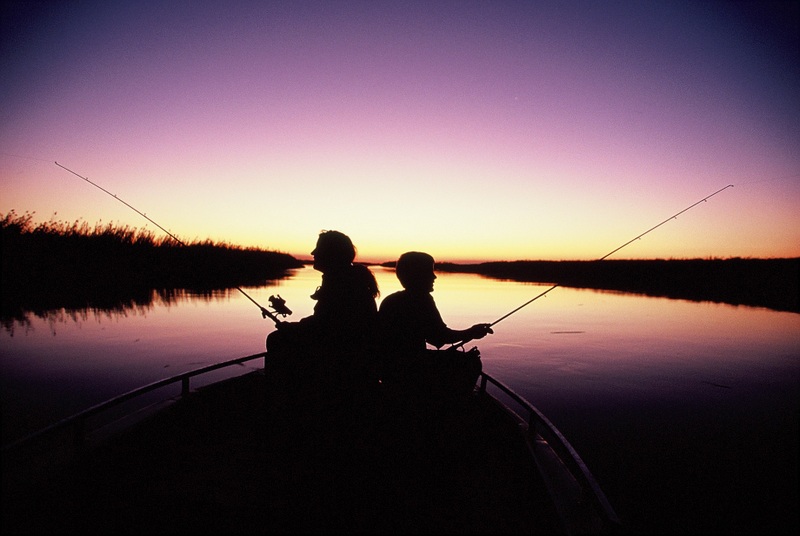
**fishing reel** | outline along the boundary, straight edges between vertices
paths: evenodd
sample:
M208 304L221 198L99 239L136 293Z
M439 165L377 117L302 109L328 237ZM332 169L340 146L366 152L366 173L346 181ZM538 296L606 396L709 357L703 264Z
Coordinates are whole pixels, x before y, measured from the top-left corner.
M271 312L268 308L261 307L262 316L264 319L268 317L277 323L281 322L276 316L276 314L285 317L292 314L292 312L285 304L285 300L280 297L280 295L274 296L275 295L269 297L269 302L272 309Z
M278 295L276 296L274 295L269 297L268 301L275 312L283 316L291 315L292 311L285 305L285 300Z

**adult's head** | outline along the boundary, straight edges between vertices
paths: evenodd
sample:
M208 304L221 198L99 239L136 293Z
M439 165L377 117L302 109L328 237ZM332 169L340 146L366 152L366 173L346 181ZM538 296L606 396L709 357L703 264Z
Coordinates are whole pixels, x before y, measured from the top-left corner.
M433 283L436 278L434 271L435 262L432 256L423 252L411 251L401 255L396 263L396 275L405 289L429 292L433 291Z
M314 268L319 271L324 272L328 270L333 269L350 266L355 258L356 254L356 249L349 237L343 233L333 230L324 230L319 234L315 249L311 253L314 257Z

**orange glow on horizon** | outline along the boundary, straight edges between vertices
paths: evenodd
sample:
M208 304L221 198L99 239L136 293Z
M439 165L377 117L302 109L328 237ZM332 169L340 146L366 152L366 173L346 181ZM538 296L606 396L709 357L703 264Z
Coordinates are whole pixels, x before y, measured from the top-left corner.
M279 251L307 259L321 229L337 229L351 236L363 261L387 262L410 250L424 250L442 262L509 260L594 260L727 184L735 185L614 254L611 258L771 258L800 256L800 106L800 74L796 31L790 34L772 6L765 7L764 29L738 17L732 6L627 1L574 8L559 2L476 3L453 8L452 3L337 2L322 12L287 6L276 18L274 2L234 4L199 2L188 17L180 3L113 3L90 1L78 3L44 3L11 14L4 34L2 92L7 113L0 125L0 213L33 211L42 220L113 222L158 231L127 207L54 165L56 161L95 182L185 241L207 240Z

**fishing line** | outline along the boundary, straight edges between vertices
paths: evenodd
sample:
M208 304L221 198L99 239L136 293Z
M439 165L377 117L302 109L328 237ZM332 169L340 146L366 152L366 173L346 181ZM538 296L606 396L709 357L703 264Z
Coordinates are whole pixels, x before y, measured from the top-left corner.
M795 174L793 175L789 175L758 180L754 180L736 183L737 186L744 186L756 184L761 184L771 182L781 181L785 180L794 179L800 176L800 174Z
M46 159L28 156L2 152L1 155L11 157L29 160L49 163L51 161L47 159Z
M705 202L710 198L727 189L735 185L729 184L678 212L661 222L609 252L596 260L601 261L622 249L635 241L640 239L652 231L674 219L701 203ZM531 303L544 296L561 285L556 284L529 300L518 307L489 324L490 328L506 318L517 312Z
M160 229L182 246L189 247L173 234L146 215L122 199L87 178L60 164L56 160L55 164L59 167L82 179L112 197L140 215L148 221ZM275 312L284 316L292 313L289 309L285 307L285 302L279 297L271 296L269 299L271 305L275 311L271 311L262 306L257 302L241 288L237 286L235 288L254 304L259 307L264 318L269 317L277 324L281 322L274 314Z

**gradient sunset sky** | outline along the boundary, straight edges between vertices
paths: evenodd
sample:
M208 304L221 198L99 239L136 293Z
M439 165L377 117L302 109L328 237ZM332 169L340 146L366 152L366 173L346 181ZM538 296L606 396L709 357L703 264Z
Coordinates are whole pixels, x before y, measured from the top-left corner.
M798 2L614 1L312 1L140 1L16 2L4 3L0 57L0 214L35 212L35 220L111 222L160 231L122 203L55 165L55 161L109 190L185 241L204 239L277 250L307 259L320 230L336 229L351 235L362 261L388 261L408 250L426 250L439 260L595 259L724 186L734 185L628 246L609 258L800 257L800 56L798 44Z

